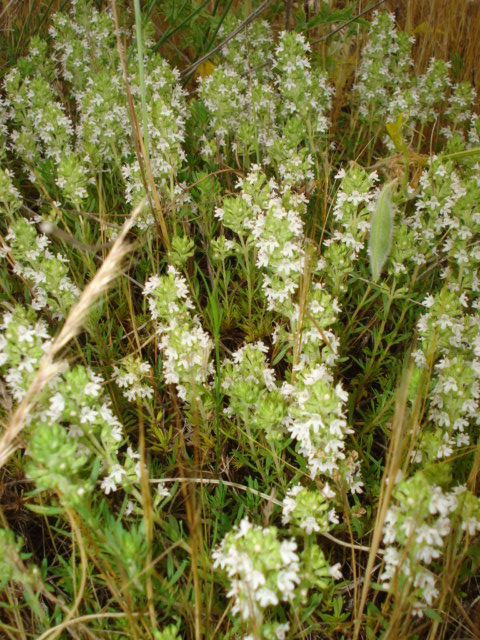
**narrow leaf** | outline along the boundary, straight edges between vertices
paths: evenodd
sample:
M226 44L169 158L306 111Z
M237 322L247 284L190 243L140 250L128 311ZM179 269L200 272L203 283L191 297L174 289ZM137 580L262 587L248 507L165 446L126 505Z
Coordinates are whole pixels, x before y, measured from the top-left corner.
M389 183L381 191L374 211L371 218L370 231L369 251L370 257L370 264L373 280L377 282L390 252L393 232L394 214L394 209L391 197L393 183Z
M52 505L42 505L29 503L25 503L26 508L35 513L42 515L49 516L60 515L64 513L64 509L60 507L56 507Z

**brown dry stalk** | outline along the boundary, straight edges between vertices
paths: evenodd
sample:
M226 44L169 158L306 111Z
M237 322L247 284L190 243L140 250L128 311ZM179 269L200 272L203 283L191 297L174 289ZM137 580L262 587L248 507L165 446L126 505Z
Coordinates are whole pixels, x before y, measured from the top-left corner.
M478 86L480 76L477 69L480 56L480 2L473 0L388 0L378 9L394 12L398 27L415 37L413 55L417 71L425 72L431 58L450 60L456 60L458 79L470 81L474 86ZM333 7L341 8L345 3L335 0ZM358 3L360 8L365 3Z
M395 412L393 418L390 445L382 481L376 520L371 543L370 550L359 607L354 624L353 640L358 640L361 629L362 615L365 608L372 578L373 568L382 539L383 527L386 515L392 496L396 477L400 469L406 438L406 413L408 397L408 390L412 369L410 368L405 371L397 393Z
M117 11L116 0L112 0L112 6L117 43L117 48L123 73L127 100L132 130L132 137L137 160L141 175L143 184L151 209L156 215L156 219L160 229L160 234L162 243L166 252L170 253L170 241L165 219L146 150L142 132L138 123L133 98L131 93L128 75L127 65L120 37L120 28ZM150 187L153 203L151 202L149 188Z
M79 299L71 308L60 332L54 340L42 361L38 371L23 399L14 412L0 440L0 469L18 447L16 441L25 426L27 418L34 406L37 395L49 381L68 366L65 361L54 361L60 350L78 334L91 308L97 300L107 289L120 272L122 260L130 249L130 245L126 243L126 237L141 210L144 203L143 199L125 222L122 229L105 260L90 283L84 289Z

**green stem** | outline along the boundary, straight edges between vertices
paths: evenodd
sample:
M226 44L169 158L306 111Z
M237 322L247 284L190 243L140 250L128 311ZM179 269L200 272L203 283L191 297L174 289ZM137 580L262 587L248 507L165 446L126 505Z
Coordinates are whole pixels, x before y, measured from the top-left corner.
M143 131L143 137L147 162L149 159L148 127L147 111L144 74L143 57L142 23L142 18L140 4L140 0L134 0L137 48L138 52L138 68L141 93L142 109Z
M242 247L244 260L245 260L245 269L247 280L248 304L248 315L249 321L248 325L249 329L249 338L253 340L253 332L252 309L253 289L253 285L252 272L249 257L249 251L244 239L240 235L240 242Z
M457 159L467 158L467 157L480 154L480 147L475 147L477 148L468 149L461 151L443 155L439 156L442 160Z

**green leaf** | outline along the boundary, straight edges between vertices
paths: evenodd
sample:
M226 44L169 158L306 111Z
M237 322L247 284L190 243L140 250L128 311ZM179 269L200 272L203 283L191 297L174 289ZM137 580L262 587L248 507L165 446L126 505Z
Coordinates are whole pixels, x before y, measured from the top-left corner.
M60 515L64 513L64 509L60 507L53 506L47 505L39 505L30 503L26 503L25 505L27 509L37 514L47 516Z
M370 264L373 280L377 282L381 274L384 265L388 257L391 247L393 231L394 215L394 208L391 197L393 185L389 182L382 190L380 194L374 211L371 218L370 231L369 251L370 257Z
M423 609L424 614L429 618L436 621L441 622L442 622L443 619L439 612L431 608L427 607L428 608Z
M291 349L291 345L287 343L276 356L273 361L272 366L276 366L283 358L287 352Z
M310 30L321 24L333 24L338 22L347 21L353 18L353 13L351 8L347 8L342 10L331 11L329 7L324 5L318 14L309 20L304 27L305 30Z

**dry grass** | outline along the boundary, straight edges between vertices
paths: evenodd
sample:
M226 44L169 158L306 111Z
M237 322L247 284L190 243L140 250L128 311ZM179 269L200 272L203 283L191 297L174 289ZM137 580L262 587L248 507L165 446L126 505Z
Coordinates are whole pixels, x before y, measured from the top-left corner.
M480 2L476 0L408 0L406 7L399 11L399 23L406 30L416 36L415 56L417 64L423 68L428 64L428 60L434 55L439 58L451 59L453 62L458 61L455 65L459 80L468 80L477 87L480 79L480 74L477 68L480 57Z
M453 62L456 80L468 80L478 88L480 80L480 70L478 66L480 59L480 0L387 0L383 6L394 13L399 27L415 37L414 57L417 68L421 71L425 70L431 57L442 58ZM363 10L373 2L364 0L358 0L358 11ZM345 1L337 1L338 6L345 5Z

